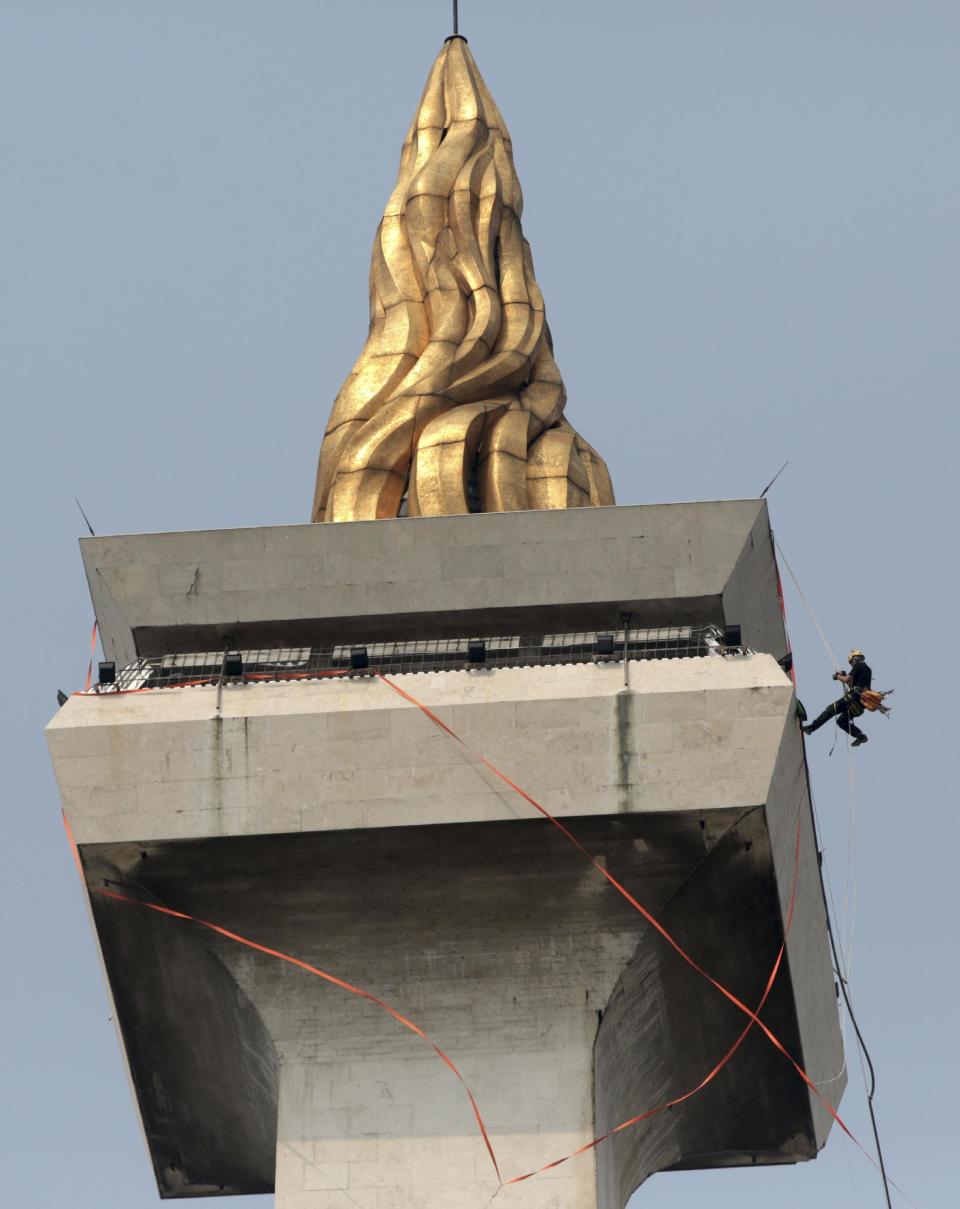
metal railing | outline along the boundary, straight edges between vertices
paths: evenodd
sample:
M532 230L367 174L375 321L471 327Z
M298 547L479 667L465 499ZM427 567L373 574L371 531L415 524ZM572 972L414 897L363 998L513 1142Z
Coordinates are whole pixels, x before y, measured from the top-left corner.
M619 629L568 633L357 643L320 647L298 647L181 653L140 659L117 672L115 684L97 686L93 691L125 691L241 681L250 683L319 679L343 675L398 674L444 670L485 669L591 663L630 660L667 659L743 654L744 647L724 647L722 628L712 625Z

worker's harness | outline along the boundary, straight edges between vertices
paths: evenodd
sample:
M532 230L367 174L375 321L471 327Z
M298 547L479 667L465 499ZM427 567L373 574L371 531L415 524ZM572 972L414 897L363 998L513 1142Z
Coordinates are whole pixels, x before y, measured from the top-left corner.
M861 716L865 711L866 706L859 694L845 689L844 694L844 699L846 706L846 713L849 718L856 718Z
M874 712L878 711L887 716L891 713L890 707L883 704L885 698L891 695L894 690L874 690L869 688L857 689L844 685L844 700L848 717L855 718L862 716L865 711ZM836 673L833 678L840 679L842 673Z
M873 712L880 712L888 717L892 709L884 704L885 698L891 695L893 690L882 690L862 689L859 693L846 689L844 693L847 716L853 719L862 716L866 711Z

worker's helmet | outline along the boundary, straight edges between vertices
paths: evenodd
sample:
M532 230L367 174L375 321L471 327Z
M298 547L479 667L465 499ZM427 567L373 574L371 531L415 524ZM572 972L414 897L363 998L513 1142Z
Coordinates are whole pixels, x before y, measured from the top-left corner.
M854 648L849 653L848 658L848 662L852 664L856 660L863 660L865 657L861 650Z

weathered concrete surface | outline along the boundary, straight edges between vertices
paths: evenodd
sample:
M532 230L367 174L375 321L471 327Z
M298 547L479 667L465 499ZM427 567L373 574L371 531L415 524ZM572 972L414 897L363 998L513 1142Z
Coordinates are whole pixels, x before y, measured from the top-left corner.
M602 1134L638 1113L695 1089L742 1034L749 1021L647 927L616 985L599 1029L594 1051L596 1127ZM784 1059L775 1060L770 1042L754 1027L718 1078L683 1104L643 1124L617 1134L597 1152L599 1205L620 1207L650 1174L668 1169L787 1163L814 1156L819 1143L805 1096L797 1096L798 1077ZM755 1009L760 1003L781 944L782 931L769 925L781 916L765 810L742 813L710 850L693 875L681 879L658 913L659 922L725 986ZM809 902L801 901L787 942L788 966L779 976L761 1016L791 1053L816 1066L815 1078L836 1074L843 1062L829 1029L831 1013L795 1009L810 968L789 961L800 952L793 930L809 930L814 921ZM647 1095L638 1094L635 1062L624 1063L624 1054L643 1055L638 1064L648 1073ZM786 842L787 851L775 853L793 865L793 843ZM822 963L825 955L805 953Z
M125 871L121 883L322 965L384 996L436 1034L476 1084L509 1171L525 1170L580 1145L608 1126L699 1081L742 1026L727 1003L678 963L616 894L518 799L419 712L375 679L230 688L217 717L215 689L199 688L71 699L47 732L66 809L95 884L99 860ZM768 1017L794 1051L826 1068L842 1064L790 685L770 655L631 663L629 691L620 664L415 674L396 678L557 814L574 820L580 837L740 994L758 999L776 950L793 874L794 827L803 823L803 886L787 951L803 963L800 988L784 969ZM409 1205L482 1204L490 1178L457 1086L434 1059L374 1008L339 998L301 974L218 941L191 935L189 944L214 952L258 1011L281 1056L277 1205L332 1207L343 1193L375 1205L370 1189L403 1186ZM806 1089L784 1075L762 1039L751 1039L731 1072L687 1107L598 1151L601 1199L595 1201L593 1154L508 1194L509 1203L613 1207L650 1171L681 1163L783 1162L811 1156L820 1140ZM134 1021L125 1027L133 1071L150 1065L161 1082L180 1060ZM135 993L137 962L120 965L102 939L119 1001ZM154 1151L171 1145L168 1127L140 1097ZM97 917L117 928L133 907L100 904ZM177 980L179 962L163 966Z
M164 1197L270 1192L273 1188L279 1066L276 1048L256 1008L221 961L188 930L171 926L169 920L151 911L125 908L94 894L91 903L131 1077L140 1106L158 1187ZM105 853L86 852L86 870L89 883L113 890L120 888L142 901L156 901L142 882L131 883Z
M107 655L124 665L139 656L218 648L228 635L238 646L321 645L325 642L582 630L615 625L620 609L630 610L637 625L739 622L747 644L780 657L785 651L782 629L776 643L768 628L780 624L775 595L757 591L774 569L765 500L540 511L251 529L88 538L81 541L86 572Z
M687 967L556 831L378 679L359 679L224 687L179 689L72 698L47 729L56 774L92 889L110 885L220 923L366 987L424 1026L460 1065L483 1107L506 1176L564 1155L620 1120L696 1085L743 1029L743 1016ZM231 625L238 644L402 637L611 626L626 607L636 622L739 622L756 655L631 663L627 690L621 665L591 663L395 677L553 812L739 997L757 1002L784 934L798 819L801 841L796 913L765 1020L836 1101L843 1089L841 1045L793 688L774 660L786 650L765 506L747 503L513 514L85 542L86 562L108 651L145 653L207 647ZM180 1196L251 1190L274 1178L279 1209L482 1209L496 1190L461 1088L429 1050L374 1006L212 933L94 895L96 925L162 1195ZM501 1190L498 1203L561 1209L618 1209L649 1172L682 1166L788 1162L815 1155L830 1122L765 1039L751 1034L723 1074L689 1102L536 1179ZM233 1063L227 1094L214 1087L213 1067ZM230 1129L228 1105L242 1107L243 1129ZM172 1018L210 1023L192 1036Z
M417 1021L453 1056L478 1097L507 1177L563 1155L593 1137L593 1049L600 1018L623 971L638 951L647 956L666 1016L655 1019L642 1045L621 1049L615 1060L625 1077L632 1111L686 1089L716 1061L739 1022L718 998L693 989L700 1014L672 995L682 977L664 946L652 943L642 920L548 824L537 820L149 844L140 849L86 849L90 857L109 851L127 870L128 886L148 885L160 899L296 955L376 992ZM461 1087L429 1050L376 1007L216 937L196 937L222 962L258 1009L281 1057L277 1205L299 1209L340 1205L483 1206L495 1190L493 1174ZM660 910L738 824L753 819L751 834L763 835L762 811L717 811L702 828L699 817L649 814L571 819L578 837L655 910ZM778 1160L784 1121L793 1158L813 1153L807 1096L800 1080L786 1080L758 1042L697 1106L707 1121L729 1121L737 1144L750 1140L761 1161ZM741 952L741 985L766 978L777 935L766 914L756 919L725 893L726 875L744 872L720 852L721 873L695 903L713 929L705 956L717 960L717 937ZM589 1154L543 1178L499 1193L505 1204L591 1207L619 1202L596 1198L594 1156ZM788 974L779 983L768 1017L792 1049L800 1050ZM661 1167L687 1152L682 1112L669 1117L670 1139ZM758 885L771 895L770 869L762 854L751 859ZM759 1125L743 1107L758 1096L765 1113ZM100 911L114 918L137 909L106 902ZM158 1046L154 1067L167 1069ZM739 834L726 845L742 852Z
M216 714L217 689L200 687L133 694L73 697L49 725L48 738L63 802L79 842L131 841L525 818L527 809L416 710L376 677L225 687L220 714ZM442 713L470 745L490 756L558 815L747 807L766 801L785 718L792 709L792 685L769 655L631 662L629 691L624 691L620 664L582 664L397 676L394 680Z

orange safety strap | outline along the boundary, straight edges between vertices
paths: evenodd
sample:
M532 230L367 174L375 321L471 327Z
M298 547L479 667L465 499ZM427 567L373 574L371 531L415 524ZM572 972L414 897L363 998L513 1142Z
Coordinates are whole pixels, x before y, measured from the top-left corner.
M569 1154L531 1172L503 1182L489 1135L474 1095L453 1061L422 1029L378 997L301 960L238 935L221 926L160 905L142 901L111 891L88 887L88 891L126 904L142 906L178 920L193 922L248 947L289 963L382 1007L401 1024L427 1042L463 1085L472 1107L477 1124L500 1183L519 1183L588 1151L615 1134L687 1100L708 1085L729 1062L755 1024L779 1052L783 1054L834 1119L874 1166L878 1165L809 1076L758 1016L770 993L782 963L788 931L793 917L799 867L800 821L798 816L794 878L784 937L762 997L755 1012L708 973L682 947L666 928L588 851L564 824L478 751L473 749L427 706L379 671L377 677L421 712L558 829L669 944L680 957L748 1017L748 1023L729 1050L696 1087L675 1098L631 1118ZM318 678L350 675L349 669L334 669L313 673L293 674L298 678ZM78 871L86 886L79 854L65 814L63 820ZM218 677L175 686L215 683ZM87 678L87 691L92 677L93 651ZM123 693L148 692L150 688L119 691ZM95 651L96 626L94 622L93 647ZM910 1204L907 1196L890 1181ZM247 678L261 678L261 673Z
M724 1055L698 1084L686 1092L624 1121L604 1134L583 1145L574 1151L539 1168L506 1181L509 1184L522 1182L595 1148L614 1135L688 1100L706 1087L723 1069L733 1057L753 1027L754 1021L750 1020ZM771 992L782 964L787 937L792 926L799 876L800 834L800 817L798 811L792 888L783 938L761 998L757 1006L756 1013L762 1010Z
M563 834L622 896L626 899L678 954L688 964L742 1012L760 1029L771 1043L790 1063L809 1088L818 1098L836 1122L874 1164L875 1162L807 1073L765 1023L738 997L710 975L694 958L690 956L663 925L585 848L569 829L536 800L484 756L470 747L461 737L426 705L381 673L377 673L380 679L399 695L415 706L436 725L462 746L466 751L535 809Z
M776 578L776 587L778 602L784 629L788 654L792 654L787 624L785 600L779 568L774 549L774 563ZM791 667L789 675L795 690L797 686L796 677L796 669L791 661Z
M461 1083L469 1099L480 1132L497 1175L497 1180L503 1182L488 1132L475 1097L460 1071L446 1052L433 1041L423 1029L378 996L305 961L252 940L214 923L168 907L134 898L114 891L87 885L78 850L69 823L63 813L63 822L75 863L87 892L121 903L139 906L179 921L195 923L215 933L249 948L299 968L354 995L378 1005L404 1027L425 1041Z
M248 681L270 681L281 683L291 680L306 680L343 677L359 675L355 669L324 669L299 672L285 672L278 674L273 672L255 673L245 673L244 679Z
M91 647L89 663L85 679L85 692L89 692L92 684L92 677L93 665L95 657L98 629L98 623L94 619L91 636Z
M272 673L248 673L242 678L247 681L274 681L278 683L296 679L318 679L342 677L357 674L351 669L326 669L309 672L292 672L279 675ZM169 685L147 685L130 689L114 689L96 696L115 696L154 692L166 689L215 685L220 680L220 676L216 675ZM90 696L92 661L85 688L72 694L79 697Z
M656 1107L637 1114L567 1155L552 1161L532 1171L503 1180L488 1131L475 1096L454 1062L419 1026L377 996L302 960L249 939L221 926L177 910L112 891L87 885L78 849L66 815L62 813L63 823L74 862L82 882L89 893L129 905L141 906L178 921L195 923L244 946L300 968L338 987L378 1005L406 1028L424 1040L459 1080L469 1099L474 1116L500 1185L520 1183L564 1163L596 1147L612 1136L691 1098L708 1085L730 1061L752 1028L754 1021L749 1021L733 1044L702 1080L690 1090ZM768 999L782 964L787 936L792 925L798 882L800 842L800 822L798 816L794 864L794 876L784 936L756 1012L760 1012Z
M111 689L107 692L90 693L90 684L84 690L75 692L73 696L90 698L97 697L111 697L136 694L157 691L158 686L146 686L130 689ZM180 682L174 687L181 688L215 684L220 677L209 677L201 679Z

